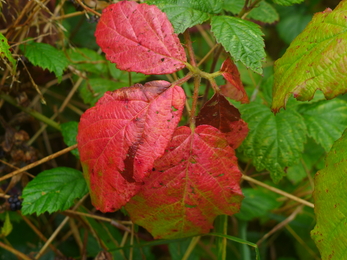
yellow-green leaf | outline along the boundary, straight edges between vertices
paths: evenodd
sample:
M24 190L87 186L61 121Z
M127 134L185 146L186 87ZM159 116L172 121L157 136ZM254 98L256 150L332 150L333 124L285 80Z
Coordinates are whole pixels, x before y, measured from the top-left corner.
M323 12L315 14L312 20L305 29L291 44L282 58L275 62L275 68L272 109L276 111L285 106L287 100L292 93L298 100L304 101L311 100L318 89L322 91L327 99L333 98L340 94L347 92L347 59L345 58L347 54L347 25L346 21L347 11L347 0L343 0L334 10L327 9Z
M347 184L347 176L346 172L347 166L347 131L345 131L343 135L333 146L331 150L328 154L325 163L325 168L317 173L315 177L315 188L314 195L315 205L316 225L314 229L312 230L311 235L321 253L322 259L337 260L347 259L346 241L347 225L347 194L346 190Z
M7 40L3 34L1 32L0 34L0 57L5 63L5 64L9 66L11 63L12 67L13 68L8 68L10 69L12 74L14 74L16 69L16 62L12 55L10 51L10 47ZM10 64L8 63L9 61L10 63Z
M2 228L1 229L1 236L5 236L4 237L8 236L11 232L13 228L13 227L10 220L9 213L7 212L6 211L6 215L4 223Z

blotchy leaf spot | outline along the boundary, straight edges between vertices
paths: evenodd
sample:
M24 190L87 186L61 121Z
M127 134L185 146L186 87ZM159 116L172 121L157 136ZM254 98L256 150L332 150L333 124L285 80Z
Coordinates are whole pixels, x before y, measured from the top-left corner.
M347 54L347 26L346 21L347 1L342 1L334 10L328 9L315 15L304 31L293 41L283 56L275 62L275 66L272 110L276 112L281 108L285 106L288 99L291 94L299 100L304 101L311 100L318 89L322 91L327 99L331 99L340 94L347 92L347 59L345 58Z
M249 130L246 122L243 121L240 116L240 113L237 108L230 104L228 100L223 96L216 93L203 107L196 118L196 125L210 125L218 129L223 133L224 133L227 140L232 148L235 149L241 144L246 137Z
M173 86L167 81L153 81L145 84L144 86L140 84L106 93L97 103L95 107L88 109L81 117L77 139L80 156L84 171L91 193L92 203L98 209L104 212L115 211L127 203L129 199L137 193L142 183L143 178L152 171L154 161L162 155L181 117L185 101L184 91L179 86Z
M237 67L234 63L229 57L228 59L224 61L221 67L220 71L221 71L223 76L226 80L227 81L226 85L221 86L220 88L223 95L237 101L241 101L241 103L249 103L249 100L241 80L240 75L240 74Z
M347 258L346 244L344 239L347 231L347 202L347 192L346 194L347 178L346 172L347 166L347 131L345 131L342 136L333 146L326 158L325 163L326 164L325 168L318 172L315 177L315 188L314 192L316 223L315 228L311 231L311 235L319 250L323 259L339 260Z
M130 1L120 1L105 8L96 29L95 35L97 43L106 54L106 58L117 65L118 69L129 71L140 72L146 74L166 74L175 72L185 67L186 57L185 52L180 42L178 37L175 33L171 24L164 13L155 6L151 6Z
M126 209L133 221L149 230L155 238L176 238L193 235L208 233L213 226L213 222L216 216L223 214L231 215L239 211L242 195L239 184L241 177L234 151L228 144L223 135L216 128L206 125L202 125L195 128L193 133L189 127L184 126L177 128L165 154L155 162L155 170L150 177L144 180L144 185L139 193L126 205Z

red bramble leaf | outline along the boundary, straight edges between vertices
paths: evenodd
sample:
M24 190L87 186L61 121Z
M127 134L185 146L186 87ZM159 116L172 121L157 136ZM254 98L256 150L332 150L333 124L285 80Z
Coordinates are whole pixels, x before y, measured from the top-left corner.
M186 55L177 35L175 34L172 26L165 13L164 13L154 5L140 4L130 1L120 1L105 8L96 29L95 35L97 43L106 54L106 58L117 65L118 68L122 70L138 72L146 74L166 74L175 72L185 67Z
M237 101L241 101L241 103L249 103L249 100L244 88L244 87L240 78L240 74L237 68L237 67L229 57L228 59L224 61L222 65L220 70L222 74L226 80L226 85L224 85L220 87L221 93L225 96Z
M228 100L223 96L216 93L202 108L196 118L196 125L210 125L218 129L222 132L232 148L235 149L241 144L246 137L249 131L248 127L246 122L241 119L240 114L237 108L230 104Z
M154 169L149 178L145 178L141 191L129 201L125 207L132 220L145 228L156 238L173 238L208 233L213 226L213 222L216 216L223 214L231 215L238 212L243 196L239 185L241 177L234 151L218 130L211 126L203 125L197 127L193 133L189 127L184 126L177 128L165 154L155 162Z
M165 81L153 81L147 83L143 86L140 84L106 93L97 103L95 107L90 108L82 115L77 136L78 147L85 177L89 186L93 205L103 212L115 211L127 203L131 197L137 193L141 186L143 178L151 171L155 160L162 156L180 119L185 102L185 96L183 90L177 86L170 87L170 83Z

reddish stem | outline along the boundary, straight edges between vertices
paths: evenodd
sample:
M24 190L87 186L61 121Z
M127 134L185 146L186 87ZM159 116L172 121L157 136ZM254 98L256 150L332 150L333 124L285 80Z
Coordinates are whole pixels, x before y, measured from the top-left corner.
M198 98L199 92L199 90L201 79L200 75L196 75L194 78L194 88L193 99L192 106L191 110L189 124L190 122L190 128L191 128L193 132L195 128L195 116L197 105Z
M191 62L190 62L193 67L196 67L196 62L194 52L192 47L192 43L189 32L187 29L184 33L184 36L187 47L188 52L190 59Z

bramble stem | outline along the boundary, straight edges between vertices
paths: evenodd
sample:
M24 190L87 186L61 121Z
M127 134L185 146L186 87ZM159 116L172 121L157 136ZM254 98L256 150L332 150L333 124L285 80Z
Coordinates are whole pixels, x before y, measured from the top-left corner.
M249 182L256 184L269 190L276 193L281 195L287 198L302 204L312 208L314 208L314 204L308 201L302 199L298 197L286 192L271 186L252 178L248 176L243 174L241 178Z
M40 121L60 131L61 131L60 125L56 122L50 119L38 112L18 105L16 101L11 97L7 95L2 94L1 96L0 94L0 99L3 99L14 106L29 114Z
M196 62L194 53L192 45L192 43L188 29L184 32L184 36L187 47L188 52L190 59L191 65L194 67L196 67Z
M0 182L12 177L18 174L28 170L41 164L48 161L53 159L72 150L77 148L77 144L71 146L57 152L41 159L23 167L19 169L0 177Z
M242 18L240 19L244 19L252 9L254 9L256 5L260 3L263 0L256 0L252 3L249 6L249 0L246 0L245 4L243 8L240 13L239 13L237 17Z
M197 105L198 98L199 92L199 90L201 79L200 75L196 75L194 78L194 88L193 99L192 106L191 110L189 124L190 122L190 127L192 130L192 132L195 128L195 117Z

